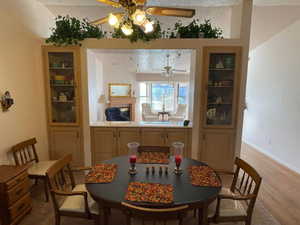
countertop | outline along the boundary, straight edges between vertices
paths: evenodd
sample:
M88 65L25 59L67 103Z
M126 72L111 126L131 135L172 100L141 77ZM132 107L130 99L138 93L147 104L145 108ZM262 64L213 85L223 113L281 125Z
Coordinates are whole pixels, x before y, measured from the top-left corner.
M192 124L191 123L187 126L183 126L183 122L174 123L168 122L144 122L124 121L102 122L98 121L100 122L92 122L90 123L90 127L140 127L159 128L180 128L187 129L192 128Z

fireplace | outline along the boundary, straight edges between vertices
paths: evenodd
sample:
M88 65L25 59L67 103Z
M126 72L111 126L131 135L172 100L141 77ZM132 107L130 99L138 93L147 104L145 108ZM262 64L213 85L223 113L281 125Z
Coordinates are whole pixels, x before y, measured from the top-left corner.
M136 99L133 97L110 97L108 106L111 107L116 107L120 109L122 115L125 116L129 118L129 121L134 121L135 119L135 105Z

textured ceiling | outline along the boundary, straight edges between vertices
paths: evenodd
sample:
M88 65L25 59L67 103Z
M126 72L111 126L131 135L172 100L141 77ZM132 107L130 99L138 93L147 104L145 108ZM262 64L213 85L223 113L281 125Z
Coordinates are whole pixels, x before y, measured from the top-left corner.
M139 72L149 73L154 72L161 72L161 70L167 63L167 55L170 54L169 64L175 69L184 70L189 74L191 64L192 50L187 49L175 50L167 49L145 50L139 49L141 50L122 50L91 50L103 63L108 64L115 67L119 67L124 69L128 69L129 68L123 68L125 63L125 65L131 65L131 70Z
M148 5L172 6L178 6L182 7L187 6L185 7L194 6L225 6L237 4L243 0L171 0L173 1L167 0L148 0ZM37 0L44 4L49 5L64 5L85 6L89 6L100 5L98 6L104 5L99 3L95 0ZM254 0L254 4L257 5L300 5L300 0Z

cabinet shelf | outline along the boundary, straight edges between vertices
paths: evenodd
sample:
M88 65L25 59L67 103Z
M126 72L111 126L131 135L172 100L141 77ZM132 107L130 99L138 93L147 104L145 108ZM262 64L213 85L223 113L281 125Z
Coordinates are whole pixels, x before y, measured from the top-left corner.
M52 101L52 103L61 103L70 104L76 102L73 100L69 100L71 101Z
M234 71L234 68L209 68L210 71Z
M233 86L210 86L209 84L208 88L233 88Z
M50 70L73 70L73 67L49 67Z
M51 84L52 87L74 87L74 85L72 84Z
M232 105L232 103L206 103L209 105Z

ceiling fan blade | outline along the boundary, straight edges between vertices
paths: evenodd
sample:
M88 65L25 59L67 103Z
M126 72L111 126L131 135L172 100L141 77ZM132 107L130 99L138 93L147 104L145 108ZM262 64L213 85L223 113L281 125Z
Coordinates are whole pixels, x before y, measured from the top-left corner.
M109 16L107 16L102 18L101 18L91 22L89 23L95 25L100 25L108 22ZM125 13L112 13L119 18L121 18L124 14Z
M182 17L191 18L195 15L195 9L174 8L165 7L161 7L149 6L151 7L147 7L146 12L151 15L168 16Z
M134 0L135 4L139 6L142 6L146 4L147 2L147 0Z
M177 69L173 69L174 72L183 72L184 73L188 71L185 70Z
M96 0L99 2L109 5L114 7L118 8L122 7L120 6L122 5L117 2L110 0Z
M108 16L101 18L94 21L90 22L90 24L95 25L100 25L108 22Z

